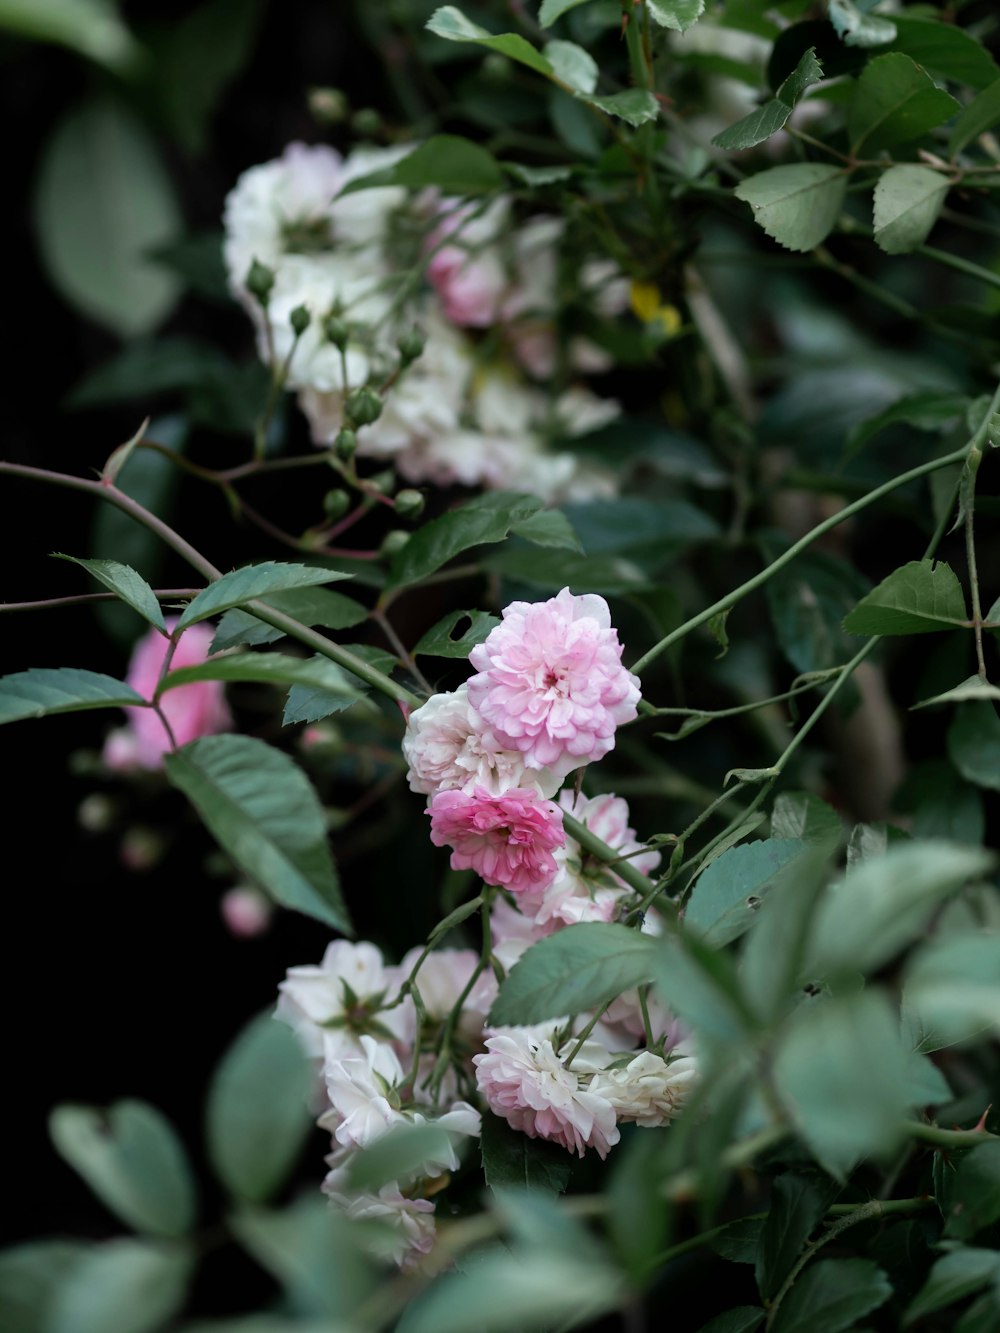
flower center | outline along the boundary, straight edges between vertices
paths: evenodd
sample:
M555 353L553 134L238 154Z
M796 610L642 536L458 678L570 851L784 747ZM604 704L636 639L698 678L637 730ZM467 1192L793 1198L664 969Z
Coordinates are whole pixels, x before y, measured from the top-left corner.
M296 254L311 254L322 253L331 249L333 245L332 229L329 219L323 217L294 219L284 223L281 230L282 240L286 252Z

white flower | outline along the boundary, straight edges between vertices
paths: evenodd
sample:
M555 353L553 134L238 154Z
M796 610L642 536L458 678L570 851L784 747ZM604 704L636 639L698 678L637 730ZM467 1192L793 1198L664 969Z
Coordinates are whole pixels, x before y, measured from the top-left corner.
M649 1051L642 1051L625 1065L597 1072L591 1084L591 1091L606 1098L611 1103L620 1121L633 1121L643 1126L654 1127L668 1123L680 1109L698 1077L697 1063L691 1055L680 1055L668 1062Z
M319 1057L330 1050L352 1052L360 1050L359 1031L375 1024L400 1041L403 1037L404 1017L397 1008L378 1016L379 1005L391 983L380 952L373 944L363 942L356 944L340 940L329 945L319 966L299 966L289 969L280 987L276 1016L293 1028L309 1055Z
M338 1145L365 1148L396 1125L406 1123L408 1118L402 1114L396 1090L403 1081L404 1075L398 1059L390 1047L367 1036L361 1036L361 1054L326 1059L324 1073L330 1108L319 1119L320 1126L331 1131Z
M322 1187L332 1202L350 1219L369 1219L389 1223L396 1233L394 1239L386 1244L385 1257L392 1260L405 1269L417 1266L421 1257L431 1250L435 1237L434 1206L428 1199L404 1197L395 1181L384 1186L376 1194L352 1192L347 1185L348 1168L341 1160L345 1154L337 1153L327 1161L340 1162L326 1176Z

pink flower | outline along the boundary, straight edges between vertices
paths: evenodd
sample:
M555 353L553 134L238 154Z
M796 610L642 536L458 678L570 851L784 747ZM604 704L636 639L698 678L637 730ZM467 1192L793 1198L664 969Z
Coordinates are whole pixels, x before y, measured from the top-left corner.
M616 726L636 718L640 682L621 665L622 649L605 600L597 594L574 595L565 587L556 597L540 603L514 602L503 610L503 621L470 654L470 662L479 672L468 680L468 699L505 747L520 750L528 768L555 767L562 775L604 756L613 748Z
M496 796L480 785L471 793L455 790L439 791L427 806L431 817L431 841L438 846L452 846L451 865L453 869L474 869L488 884L502 886L515 893L545 888L555 877L558 867L552 850L565 844L560 809L533 789L514 788Z
M592 1071L578 1073L575 1067L566 1069L549 1039L542 1038L531 1028L512 1028L486 1039L486 1053L474 1057L478 1086L491 1109L529 1137L549 1139L582 1157L587 1146L594 1147L603 1160L620 1137L613 1105L607 1097L589 1090Z
M230 933L239 938L251 938L264 934L269 928L273 914L273 909L269 901L257 890L249 886L236 886L228 891L221 900L220 909L223 920Z
M232 729L233 719L225 699L223 682L203 681L180 686L165 693L160 706L169 723L178 747L200 737ZM121 771L139 767L153 770L162 767L163 756L171 749L170 739L159 715L152 708L125 708L129 723L124 730L112 733L105 746L104 759L108 767ZM168 638L153 629L136 644L125 679L144 699L153 699L169 646ZM208 625L196 624L181 633L171 663L171 669L199 665L208 659L213 632ZM166 621L168 631L173 632L178 620Z
M430 260L427 271L428 277L439 296L447 318L456 325L481 328L488 327L496 321L499 302L506 285L506 277L497 253L490 251L475 256L456 246L445 245Z

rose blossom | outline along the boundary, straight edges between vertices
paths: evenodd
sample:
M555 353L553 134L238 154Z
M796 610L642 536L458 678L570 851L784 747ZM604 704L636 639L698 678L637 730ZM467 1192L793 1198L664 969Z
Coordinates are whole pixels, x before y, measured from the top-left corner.
M470 662L479 672L468 680L469 699L503 745L520 750L529 769L553 767L563 775L608 753L613 748L616 726L636 718L640 682L621 665L622 649L605 600L597 594L574 595L565 587L556 597L540 603L514 602L503 610L503 621L470 654Z
M435 1240L434 1203L422 1198L408 1198L401 1193L398 1183L392 1182L382 1187L377 1194L367 1192L359 1193L351 1190L348 1184L349 1169L341 1159L347 1154L337 1153L327 1159L332 1168L324 1180L322 1188L332 1202L350 1219L373 1219L390 1225L396 1234L392 1241L380 1234L378 1242L385 1247L386 1256L405 1270L419 1265L420 1258L429 1252Z
M398 1007L380 1015L378 1011L393 981L379 950L371 943L338 940L331 943L325 951L321 964L291 967L278 987L280 992L276 1016L293 1028L309 1055L318 1058L324 1054L355 1053L360 1049L360 1034L370 1027L378 1030L380 1035L393 1037L404 1050L406 1042L406 1017Z
M167 691L160 700L160 708L170 724L176 744L180 746L197 738L231 729L233 722L221 681L198 681ZM128 723L126 728L113 732L105 745L104 760L109 768L120 771L136 768L157 769L162 767L163 756L171 750L171 741L160 715L151 708L125 708ZM143 697L152 701L169 648L169 638L152 628L136 645L126 675L127 683ZM182 632L171 660L171 669L200 665L208 659L213 632L206 624L195 624ZM172 633L179 622L175 618L165 621L168 633Z
M595 1075L590 1090L607 1098L612 1104L619 1119L623 1121L633 1121L643 1126L654 1127L668 1123L681 1107L698 1076L697 1063L691 1055L680 1055L669 1062L645 1049L623 1066L603 1070Z
M453 869L474 869L487 884L501 886L515 893L546 888L558 872L553 850L563 845L565 838L559 809L553 802L543 799L536 789L513 788L496 797L481 785L469 793L455 790L441 791L433 796L428 807L431 818L431 841L438 846L452 846L451 865Z

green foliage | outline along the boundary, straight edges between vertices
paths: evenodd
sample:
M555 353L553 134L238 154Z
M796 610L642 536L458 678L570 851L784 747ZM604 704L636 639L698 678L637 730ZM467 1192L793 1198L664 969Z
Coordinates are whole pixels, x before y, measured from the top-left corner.
M99 673L71 668L33 669L0 678L0 724L30 718L37 718L52 714L118 706L143 706L147 702L128 685Z
M305 659L272 652L268 653L238 653L216 658L194 666L179 668L168 673L161 686L163 692L198 681L215 680L231 682L258 682L311 687L342 700L340 707L346 707L364 696L365 692L354 685L352 679L339 667L322 656Z
M872 58L861 73L849 110L848 127L852 151L858 156L874 154L880 150L917 139L953 116L960 108L955 99L936 86L928 74L908 56L893 52Z
M875 186L874 201L874 231L876 243L887 254L907 253L923 243L933 227L942 208L950 183L943 174L921 166L905 164L894 166L883 172Z
M277 902L315 918L336 929L351 933L350 920L341 893L327 839L325 819L314 789L296 764L280 751L256 739L234 734L199 739L166 757L165 765L169 781L187 796L210 831L238 866Z
M868 12L869 6L856 4L853 0L827 0L830 20L838 34L847 45L865 48L879 46L894 40L897 34L896 24L889 18L873 15Z
M729 128L713 137L712 143L723 149L740 151L760 144L785 125L795 107L809 86L823 77L822 64L816 59L815 48L810 47L801 57L794 71L783 80L774 97Z
M948 564L925 559L911 562L894 571L858 604L844 619L844 629L853 634L868 635L920 634L968 625L968 616L964 595L957 577Z
M398 588L420 581L462 552L481 545L499 542L542 509L541 502L533 497L510 492L497 491L483 495L425 524L396 555L390 569L389 588Z
M221 1061L209 1091L206 1126L207 1142L214 1169L230 1194L249 1203L265 1203L283 1184L294 1165L310 1129L309 1099L312 1091L312 1069L291 1029L267 1014L256 1018L240 1033Z
M0 27L29 39L58 43L118 73L127 73L135 68L141 57L141 51L128 29L122 21L113 0L3 0L0 4Z
M153 591L142 577L129 566L113 560L89 560L57 553L57 557L80 565L130 606L151 625L165 633L166 628L159 603Z
M51 1137L59 1153L83 1178L104 1203L130 1225L154 1235L172 1237L183 1235L192 1226L195 1216L195 1194L191 1172L183 1150L169 1122L153 1107L138 1101L120 1101L105 1112L82 1106L59 1106L52 1112L49 1124Z
M89 1247L83 1242L52 1240L25 1243L0 1253L0 1313L6 1333L46 1333L50 1323L52 1305L60 1285L87 1253Z
M820 1222L837 1192L834 1182L816 1174L804 1175L785 1173L774 1179L769 1210L760 1234L755 1262L755 1276L762 1298L766 1301L773 1300L789 1275L810 1236Z
M822 242L835 225L845 197L847 178L843 168L823 163L799 163L774 167L743 180L734 191L737 197L751 205L755 219L765 232L784 247L794 251L811 250Z
M970 1239L1000 1218L1000 1142L992 1141L975 1146L959 1162L949 1194L948 1206L945 1215L945 1235L961 1240Z
M150 1333L166 1324L178 1311L184 1302L194 1258L185 1248L146 1241L121 1239L107 1242L94 1248L76 1262L56 1290L47 1325L49 1333Z
M772 1325L776 1333L839 1333L843 1330L857 1326L857 1321L886 1302L892 1294L892 1287L884 1271L871 1261L863 1259L827 1259L811 1265L797 1281L782 1305Z
M993 128L1000 120L1000 77L997 77L963 108L961 112L956 118L949 138L948 149L950 155L954 156L966 149L971 142Z
M570 1172L570 1160L557 1146L537 1139L531 1139L511 1128L506 1121L490 1113L483 1115L480 1145L483 1169L487 1185L493 1190L517 1187L558 1194L566 1188Z
M345 195L364 189L397 186L413 189L436 187L451 195L474 195L498 190L504 182L500 166L489 152L469 140L454 135L437 135L428 139L394 165L348 182L341 193Z
M194 597L183 612L178 622L178 629L182 630L190 625L271 594L342 580L350 576L334 570L300 564L271 561L234 570L222 576Z
M946 1254L936 1261L924 1285L906 1310L905 1323L909 1325L979 1291L988 1284L995 1284L1000 1278L1000 1253L990 1250L967 1247Z
M272 593L260 599L267 607L281 612L310 627L318 626L337 630L357 626L367 618L367 609L352 599L322 587L307 587ZM221 618L211 645L213 653L239 645L253 646L277 641L285 637L283 631L260 620L250 613L234 609L226 612Z
M420 655L464 659L475 645L482 642L500 622L499 618L486 612L472 610L451 612L422 635L413 649L414 656ZM455 631L462 630L456 638Z
M695 23L705 10L705 0L648 0L649 12L654 21L664 27L680 32L684 32Z
M778 878L796 874L794 864L808 849L807 843L797 838L772 838L731 848L713 861L696 881L685 911L685 927L708 945L717 948L733 941L750 928L764 899Z
M980 702L967 702L960 704L947 735L948 752L954 766L964 778L978 786L996 790L1000 789L1000 724L993 702L984 700Z

